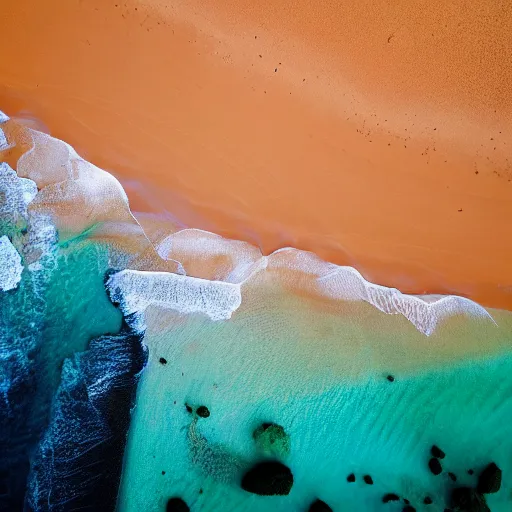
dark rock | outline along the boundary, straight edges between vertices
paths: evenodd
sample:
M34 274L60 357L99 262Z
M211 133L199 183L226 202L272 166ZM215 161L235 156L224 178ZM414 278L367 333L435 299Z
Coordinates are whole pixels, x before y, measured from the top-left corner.
M470 469L466 472L470 475L473 475L474 474L474 470L472 469Z
M166 365L167 364L167 360L165 358L161 357L160 357L159 361L162 365Z
M433 503L432 499L431 498L427 496L428 497L425 497L423 502L424 502L425 505L429 505Z
M416 509L413 507L409 505L407 505L407 506L403 508L402 512L416 512Z
M309 512L333 512L331 507L330 507L324 502L318 499L316 501L312 503L309 509Z
M250 469L244 476L241 483L242 487L245 491L264 496L279 495L288 495L293 485L293 476L289 468L283 464L277 461L265 461L257 464Z
M192 413L193 411L192 407L189 404L185 403L185 406L188 413Z
M429 461L428 465L430 470L434 475L438 475L442 473L442 468L441 464L437 458L431 458Z
M457 478L455 474L451 472L449 472L448 475L453 482L457 481Z
M188 506L185 502L185 501L180 498L176 497L169 499L166 506L166 512L188 512L191 510Z
M371 476L369 475L364 475L363 479L365 483L369 485L373 485L373 480Z
M387 379L389 382L394 382L395 378L391 375L389 375L388 374Z
M404 502L407 506L408 504L409 506L410 502L408 499L404 498Z
M498 492L501 486L502 476L502 471L493 461L483 470L479 477L478 482L477 489L479 493L486 494L494 493Z
M491 512L485 501L485 497L474 489L467 487L461 487L453 490L451 496L451 505L456 511L463 512Z
M354 483L356 479L354 474L352 472L351 474L347 476L347 482Z
M444 459L445 457L445 452L438 447L437 445L433 445L431 448L431 453L433 457L440 459Z
M398 495L393 493L389 493L382 497L383 504L384 503L388 503L394 501L399 501L400 499Z
M207 418L210 416L210 412L208 408L205 406L199 406L196 411L197 415L201 417L202 418Z

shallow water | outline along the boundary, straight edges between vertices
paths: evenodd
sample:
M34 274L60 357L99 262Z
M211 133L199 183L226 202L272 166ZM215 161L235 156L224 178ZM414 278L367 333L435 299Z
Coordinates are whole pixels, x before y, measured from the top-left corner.
M512 442L509 424L512 417L512 312L485 308L459 297L411 296L367 282L356 270L323 262L313 254L286 248L264 258L255 247L193 229L181 229L167 219L132 216L123 190L113 177L84 161L65 143L8 121L3 125L6 138L0 184L0 216L4 267L22 271L0 291L0 435L5 449L0 454L0 510L164 511L169 497L182 497L193 511L305 511L317 497L336 511L403 510L405 498L418 510L444 511L456 486L475 486L481 470L492 460L504 471L501 490L486 497L492 512L509 511L512 501ZM259 496L241 489L242 476L256 463L270 458L282 461L293 473L293 485L288 496ZM262 447L254 439L254 431L268 422L281 426L286 434L282 445ZM435 444L446 452L440 476L429 471L430 448ZM395 492L403 501L383 504L382 497ZM210 415L199 415L198 406L207 406ZM356 482L346 481L353 472Z

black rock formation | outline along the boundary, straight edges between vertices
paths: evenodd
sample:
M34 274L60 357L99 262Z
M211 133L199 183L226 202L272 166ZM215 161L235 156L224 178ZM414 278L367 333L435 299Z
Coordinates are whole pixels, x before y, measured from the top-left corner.
M312 503L308 510L310 511L308 512L333 512L331 508L326 503L321 500L317 499L316 501Z
M369 485L373 485L373 480L371 476L369 475L364 475L363 479L365 483Z
M188 512L191 510L190 509L184 500L178 497L173 497L168 500L166 507L166 512Z
M244 476L241 483L241 487L248 492L264 496L281 495L288 495L293 485L293 476L289 468L283 464L277 461L265 461L257 464L250 469Z
M444 459L445 457L445 452L438 447L437 445L433 445L431 448L431 455L436 458L440 459Z
M197 415L202 418L207 418L210 416L210 412L208 408L205 406L199 406L196 411Z
M389 493L385 495L384 495L382 499L383 503L387 503L400 500L400 498L397 494L393 493Z
M428 465L430 470L434 475L438 475L442 473L442 468L441 464L437 458L431 458L429 461Z
M478 482L477 489L479 493L486 494L494 493L498 492L501 486L502 476L502 471L493 461L483 470L479 477Z
M458 512L490 512L490 510L486 503L485 498L482 494L478 493L475 489L467 487L461 487L453 490L451 497L451 507Z

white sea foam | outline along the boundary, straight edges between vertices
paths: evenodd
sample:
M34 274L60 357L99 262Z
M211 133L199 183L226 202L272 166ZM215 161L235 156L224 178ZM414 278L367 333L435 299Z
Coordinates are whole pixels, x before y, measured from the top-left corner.
M125 315L144 312L148 306L154 305L173 310L183 314L202 313L215 321L229 319L233 312L237 310L241 303L241 296L240 285L216 281L210 281L197 278L162 272L150 272L131 270L124 270L110 276L107 284L112 300L121 303Z
M0 162L0 190L1 194L0 203L0 219L10 221L15 223L21 218L27 218L27 207L37 194L37 185L31 180L23 178L19 178L14 170L5 162Z
M13 246L8 237L4 235L5 236L0 237L0 289L4 291L15 289L20 281L23 268L21 261L21 257L14 246Z

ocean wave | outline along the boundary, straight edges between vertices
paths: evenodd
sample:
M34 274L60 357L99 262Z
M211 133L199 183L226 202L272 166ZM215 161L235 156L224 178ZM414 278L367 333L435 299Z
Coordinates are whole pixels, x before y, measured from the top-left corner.
M106 243L112 248L111 266L122 271L109 280L110 293L117 297L121 294L128 313L145 310L152 303L183 313L201 312L216 320L225 320L233 314L244 300L244 287L262 272L269 272L291 292L307 293L318 298L336 301L365 301L384 313L404 315L421 333L430 336L444 319L458 314L493 321L488 310L468 299L456 296L407 295L396 289L370 283L354 268L325 262L312 253L292 248L283 248L265 257L255 246L196 229L181 229L169 222L154 229L155 221L151 219L140 222L130 210L126 193L115 177L81 158L69 144L17 123L0 113L5 149L0 152L0 160L15 166L19 178L35 183L38 191L27 207L31 216L50 219L57 229L61 242L79 237L86 237ZM24 193L30 196L35 190L27 185Z

